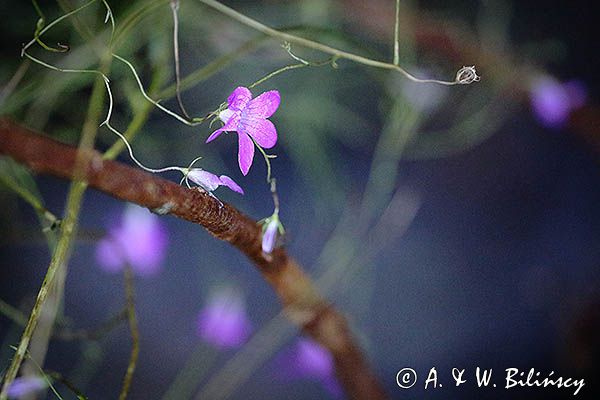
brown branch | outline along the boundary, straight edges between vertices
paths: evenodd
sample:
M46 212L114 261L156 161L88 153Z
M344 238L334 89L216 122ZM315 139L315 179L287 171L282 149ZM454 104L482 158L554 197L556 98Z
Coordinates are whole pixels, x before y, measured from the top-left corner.
M353 399L383 399L388 397L370 369L359 347L352 336L344 317L331 306L317 291L313 283L300 266L281 249L275 249L271 255L263 254L261 248L261 234L256 222L228 204L221 206L218 201L202 192L188 189L172 182L118 162L104 160L99 152L92 151L85 155L87 163L84 178L91 187L106 193L118 199L138 204L160 214L170 214L201 225L217 238L228 242L247 256L279 296L288 317L308 335L330 351L335 361L336 373L348 396ZM3 118L0 122L0 154L4 154L27 166L36 173L47 174L67 179L72 179L77 152L75 148L55 141Z

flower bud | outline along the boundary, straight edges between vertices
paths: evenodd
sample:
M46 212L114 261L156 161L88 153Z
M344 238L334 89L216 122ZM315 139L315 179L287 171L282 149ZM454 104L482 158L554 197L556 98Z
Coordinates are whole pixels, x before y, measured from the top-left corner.
M263 229L262 244L262 251L266 254L270 254L273 250L276 244L279 228L280 223L278 217L272 217L268 223L266 223Z
M227 187L233 191L244 195L244 193L241 187L229 177L225 175L218 176L214 174L199 168L193 168L186 171L186 177L190 180L198 185L207 192L211 193L222 185Z

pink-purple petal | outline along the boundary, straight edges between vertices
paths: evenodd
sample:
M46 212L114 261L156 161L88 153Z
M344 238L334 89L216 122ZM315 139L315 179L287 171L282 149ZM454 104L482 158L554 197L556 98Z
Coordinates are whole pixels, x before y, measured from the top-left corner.
M240 86L235 89L228 98L227 102L229 107L234 110L241 110L245 108L252 98L252 94L251 94L250 90L245 87Z
M239 123L240 117L239 113L233 113L229 118L227 122L220 128L215 131L207 138L206 143L210 142L219 136L222 132L227 131L237 131L237 128Z
M257 117L246 116L241 118L238 128L238 132L243 132L251 136L256 142L260 146L264 148L272 148L277 143L277 132L275 127L271 121Z
M243 175L247 175L250 168L252 164L254 155L254 144L252 140L246 133L242 132L238 132L238 160L240 169Z
M229 177L225 175L222 175L219 177L221 182L224 186L226 186L233 191L241 194L245 194L242 188L234 181Z
M224 131L223 127L222 127L213 132L207 139L205 143L209 143L210 142L216 138Z
M202 169L194 168L187 175L188 179L200 186L207 191L211 192L218 188L221 184L220 178L216 175Z
M262 118L267 118L274 114L278 108L280 103L280 93L276 90L272 90L263 93L250 101L247 106L245 112L250 115Z
M239 111L233 110L229 108L227 108L219 113L218 116L221 121L225 124L229 122L232 117L236 114L240 113Z

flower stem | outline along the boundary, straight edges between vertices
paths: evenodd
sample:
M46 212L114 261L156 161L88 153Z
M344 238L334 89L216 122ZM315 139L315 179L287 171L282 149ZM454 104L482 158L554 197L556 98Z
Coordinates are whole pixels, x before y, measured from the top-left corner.
M135 307L135 295L133 274L130 267L128 265L124 271L124 275L125 291L127 314L132 341L132 349L130 354L130 358L119 397L119 400L125 400L127 396L136 367L139 353L139 331L137 323Z
M399 18L400 0L396 0L396 5L395 10L396 8L395 18L394 41L394 53L393 64L395 65L399 65Z
M0 395L0 400L7 400L8 389L16 377L27 352L30 343L41 315L43 307L53 286L55 276L64 268L66 273L66 266L69 258L72 241L75 235L79 213L84 193L87 187L87 183L78 178L82 165L79 159L75 169L75 179L71 186L67 197L66 214L61 227L61 234L46 274L13 359L6 373ZM79 145L79 150L91 150L96 134L104 97L104 80L98 77L94 83L87 116L82 129L82 134ZM108 69L108 62L104 61L104 69Z
M146 102L140 110L135 115L127 127L123 135L128 142L131 142L145 124L153 107L152 103ZM115 158L124 150L126 146L124 141L120 140L114 143L103 155L103 159L111 160ZM149 88L149 93L152 94L156 93L160 88L164 80L165 75L162 71L162 69L157 69L153 75L152 82Z
M27 322L27 316L20 311L20 310L1 299L0 300L0 314L1 314L10 319L14 322L22 326L25 326Z
M337 59L346 59L361 64L377 68L397 71L412 81L422 83L435 83L448 86L455 85L460 83L456 81L445 81L433 79L421 79L416 77L398 65L393 64L369 58L345 51L311 40L280 31L267 26L215 0L199 0L199 1L212 8L249 27L266 35L285 41L316 50L333 56Z
M178 9L179 11L179 0L171 0L170 4L172 12L173 22L173 51L175 66L176 92L176 96L180 109L182 113L188 120L192 119L187 112L184 106L181 94L180 64L179 49L179 42L178 38L179 26Z

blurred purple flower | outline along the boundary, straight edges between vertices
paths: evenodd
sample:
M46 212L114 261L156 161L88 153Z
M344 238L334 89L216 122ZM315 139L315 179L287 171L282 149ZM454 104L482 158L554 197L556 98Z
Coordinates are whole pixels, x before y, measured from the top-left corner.
M215 291L210 295L206 304L199 314L197 322L197 333L202 339L218 348L226 349L238 347L245 343L252 331L252 325L247 315L245 301L238 291L232 288L222 288Z
M156 274L160 269L161 265L164 260L168 243L168 233L158 217L147 210L138 206L128 204L125 209L118 224L109 229L108 234L96 246L96 259L101 268L109 272L116 272L122 270L125 265L129 265L137 275L148 276Z
M587 97L585 88L581 82L577 81L570 81L566 83L562 83L548 75L535 78L530 85L530 98L533 111L535 116L542 125L553 128L560 128L567 121L571 111L584 105Z
M298 379L309 379L318 381L330 394L333 398L338 398L342 397L342 390L335 376L333 359L330 353L321 346L312 340L304 338L300 338L292 348L285 351L276 359L275 364L277 369L277 373L282 379L290 381Z
M26 377L17 377L9 387L7 394L9 399L18 399L35 393L47 388L48 384L43 378L36 376L30 376Z
M187 178L201 187L209 193L211 193L220 186L223 185L236 192L244 195L243 189L232 179L225 175L218 176L207 171L197 168L193 168L186 174Z
M225 125L218 129L209 136L205 143L210 142L216 138L224 131L238 132L238 159L240 170L246 176L253 162L254 152L254 142L264 148L271 148L277 143L277 134L276 129L272 122L267 119L276 111L280 103L280 93L275 90L265 92L253 99L249 88L239 86L235 89L227 99L228 108L220 113L219 117Z

